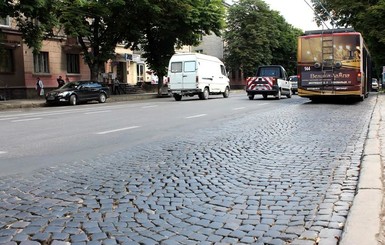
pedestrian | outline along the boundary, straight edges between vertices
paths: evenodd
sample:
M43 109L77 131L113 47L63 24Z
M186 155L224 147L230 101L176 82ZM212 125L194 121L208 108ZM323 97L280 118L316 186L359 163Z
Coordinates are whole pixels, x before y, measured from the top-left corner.
M41 77L37 77L36 88L38 97L39 96L40 98L40 96L44 96L44 86L43 81L39 78Z
M62 78L62 76L59 76L57 79L58 84L58 88L62 87L65 83L65 82Z

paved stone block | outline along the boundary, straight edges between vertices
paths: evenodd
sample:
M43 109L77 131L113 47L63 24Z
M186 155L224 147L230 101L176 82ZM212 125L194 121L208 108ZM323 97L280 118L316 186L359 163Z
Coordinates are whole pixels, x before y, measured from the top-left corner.
M88 240L87 236L85 235L87 234L81 233L80 234L72 235L70 237L71 242L74 243L83 242L87 242Z

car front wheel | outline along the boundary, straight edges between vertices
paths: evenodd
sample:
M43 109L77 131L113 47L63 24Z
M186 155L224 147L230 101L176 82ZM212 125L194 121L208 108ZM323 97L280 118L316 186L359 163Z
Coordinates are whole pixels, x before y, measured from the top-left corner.
M77 104L77 99L76 95L71 95L69 101L70 105L72 105L73 106Z
M106 95L103 93L102 92L99 96L99 103L105 103L107 98L106 99Z

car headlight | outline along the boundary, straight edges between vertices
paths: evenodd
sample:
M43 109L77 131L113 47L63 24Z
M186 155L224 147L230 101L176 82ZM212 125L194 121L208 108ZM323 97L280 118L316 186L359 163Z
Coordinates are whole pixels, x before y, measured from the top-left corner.
M63 91L65 92L61 92L57 95L60 96L65 97L66 96L71 93L68 91Z

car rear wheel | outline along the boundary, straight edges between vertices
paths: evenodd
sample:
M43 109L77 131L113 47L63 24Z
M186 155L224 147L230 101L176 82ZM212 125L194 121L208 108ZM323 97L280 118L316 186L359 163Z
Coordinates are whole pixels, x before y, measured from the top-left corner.
M268 95L266 94L262 94L263 98L263 99L267 99Z
M99 96L99 103L105 103L107 98L105 94L103 93L102 92Z
M249 100L253 100L254 99L254 95L248 95Z
M76 95L71 95L69 101L70 105L72 105L73 106L77 104L77 99Z

